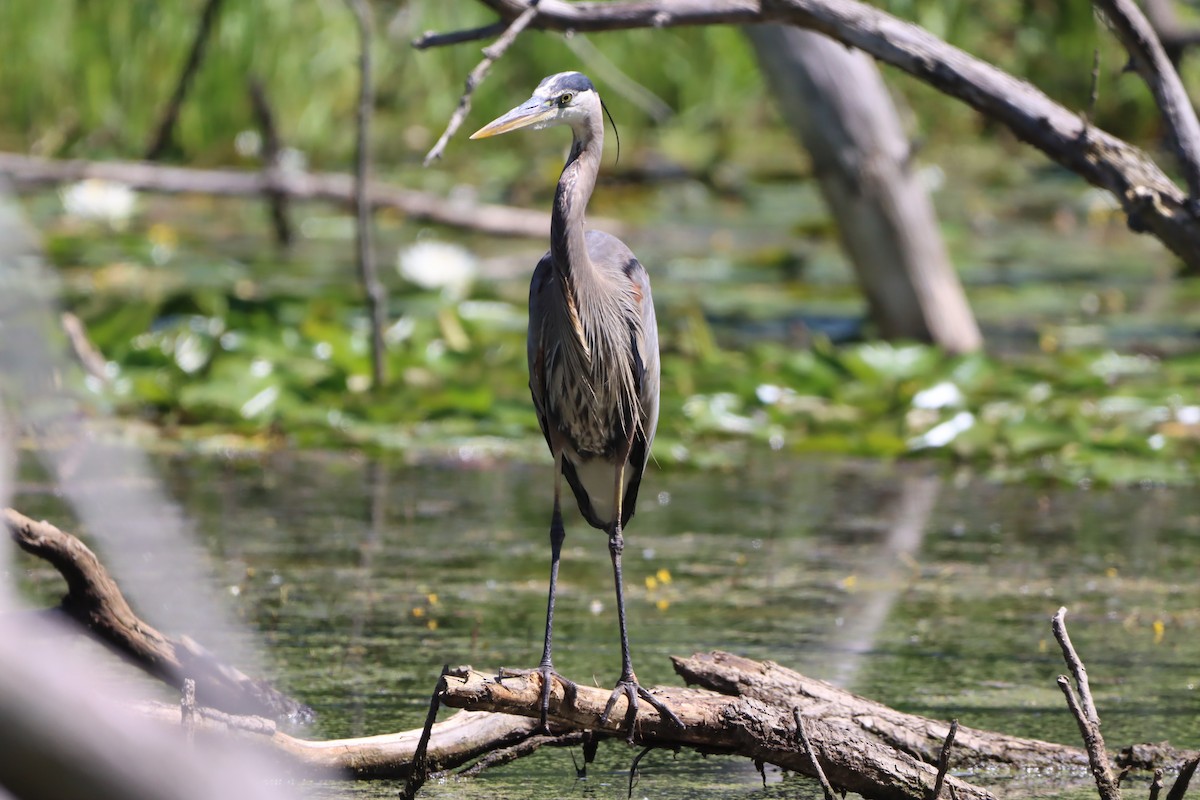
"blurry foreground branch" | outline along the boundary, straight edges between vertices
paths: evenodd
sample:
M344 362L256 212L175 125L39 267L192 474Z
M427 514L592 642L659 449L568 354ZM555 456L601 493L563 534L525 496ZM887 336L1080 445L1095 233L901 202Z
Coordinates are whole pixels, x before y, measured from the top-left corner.
M67 617L82 626L89 634L148 673L177 688L182 688L184 680L190 678L197 682L198 698L201 703L236 713L250 713L307 721L314 716L312 709L262 682L253 680L238 670L220 663L214 656L190 638L165 635L138 617L126 601L118 586L93 552L77 538L44 521L38 522L8 507L0 515L14 542L24 550L51 563L66 580L68 591L58 609Z
M172 194L198 194L247 197L266 196L276 191L295 201L323 201L345 206L354 205L355 191L353 176L339 173L312 173L273 169L257 172L234 170L208 170L163 166L142 162L114 161L58 160L0 152L0 175L5 175L18 187L57 185L89 179L97 179L122 183L136 190ZM493 235L544 238L550 234L549 214L513 207L454 200L372 181L367 192L371 208L395 210L415 220L472 230ZM593 218L593 222L615 232L624 227L616 221Z

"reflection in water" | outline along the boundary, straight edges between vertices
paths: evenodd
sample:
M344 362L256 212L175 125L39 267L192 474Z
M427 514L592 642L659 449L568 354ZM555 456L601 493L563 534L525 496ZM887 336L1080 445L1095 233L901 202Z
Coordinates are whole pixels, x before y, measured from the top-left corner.
M856 591L850 593L838 618L838 624L829 641L830 650L844 654L836 662L826 680L843 687L852 687L864 657L874 650L878 638L917 560L942 482L940 475L903 475L898 482L899 493L886 515L886 532L873 553L866 555L853 579Z

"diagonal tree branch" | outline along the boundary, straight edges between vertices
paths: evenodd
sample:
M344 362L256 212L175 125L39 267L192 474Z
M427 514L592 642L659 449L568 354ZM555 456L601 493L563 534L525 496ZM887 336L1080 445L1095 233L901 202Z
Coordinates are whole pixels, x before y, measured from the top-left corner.
M203 61L209 41L221 8L222 0L206 0L189 53L170 99L165 108L145 155L146 160L153 161L161 158L169 145L184 101L195 77Z
M1194 204L1200 202L1200 121L1175 67L1168 56L1151 23L1132 0L1094 0L1095 7L1102 11L1110 27L1130 56L1133 66L1151 90L1162 113L1189 189L1190 198Z
M1190 210L1190 200L1142 150L1085 123L1076 112L1059 105L1035 87L948 44L919 27L856 0L630 0L573 3L563 0L541 0L532 27L545 30L586 32L717 24L783 23L817 31L902 70L1009 128L1014 134L1093 185L1112 193L1122 205L1132 230L1151 233L1191 268L1200 269L1200 226ZM527 8L518 0L479 0L507 20L515 19Z
M59 608L64 615L86 629L91 636L153 676L181 690L186 679L195 679L203 702L228 711L269 715L273 717L309 721L315 716L311 708L217 660L214 656L188 637L173 637L162 633L138 617L129 605L117 584L94 553L77 538L44 521L36 521L10 508L0 508L0 530L7 529L13 541L24 550L52 564L65 579L68 591Z
M466 118L471 108L471 98L475 90L486 77L493 63L501 57L523 30L533 22L538 13L539 0L530 0L495 43L483 50L484 57L471 72L468 76L464 92L443 134L425 157L424 164L426 166L441 157L446 146Z

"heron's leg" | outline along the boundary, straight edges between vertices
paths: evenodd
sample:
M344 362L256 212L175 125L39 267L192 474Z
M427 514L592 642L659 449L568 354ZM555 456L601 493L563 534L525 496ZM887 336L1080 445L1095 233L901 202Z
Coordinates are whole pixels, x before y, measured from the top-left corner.
M622 513L624 458L616 471L615 518L609 536L609 548L613 566L622 652L622 669L620 678L609 699L600 720L601 724L606 723L619 698L624 695L628 701L625 722L628 729L628 738L632 742L634 722L637 714L639 697L648 701L659 713L662 718L668 719L680 728L685 727L677 715L660 700L641 687L632 668L626 621L621 560L624 545L621 525Z
M553 513L550 529L551 563L543 655L538 668L542 681L540 702L541 726L545 732L549 732L547 721L552 682L556 676L562 682L569 697L574 694L576 688L573 683L557 675L552 665L552 648L553 618L556 594L556 589L562 546L565 539L565 534L560 505L561 484L562 480L561 461L562 455L558 452L555 459L555 481Z

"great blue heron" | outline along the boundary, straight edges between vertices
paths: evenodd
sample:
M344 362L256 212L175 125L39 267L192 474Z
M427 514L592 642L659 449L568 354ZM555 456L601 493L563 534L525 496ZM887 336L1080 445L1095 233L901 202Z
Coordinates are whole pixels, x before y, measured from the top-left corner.
M661 716L682 727L677 714L639 685L632 667L627 631L621 565L624 529L634 512L640 483L658 420L660 376L657 327L647 272L628 247L613 235L584 228L583 219L602 159L604 131L601 99L589 78L577 72L565 72L542 79L530 99L477 131L471 139L488 137L527 127L537 130L560 125L570 126L574 140L557 186L551 220L550 250L535 267L530 289L527 349L531 392L539 423L555 462L554 503L550 532L552 555L543 657L537 671L541 677L541 723L545 729L552 682L557 677L573 695L574 685L557 674L552 666L552 629L558 568L565 534L560 507L561 486L564 475L574 492L581 513L588 524L607 532L615 582L622 653L622 670L600 722L606 722L620 696L627 697L626 722L631 739L640 696L655 707Z

